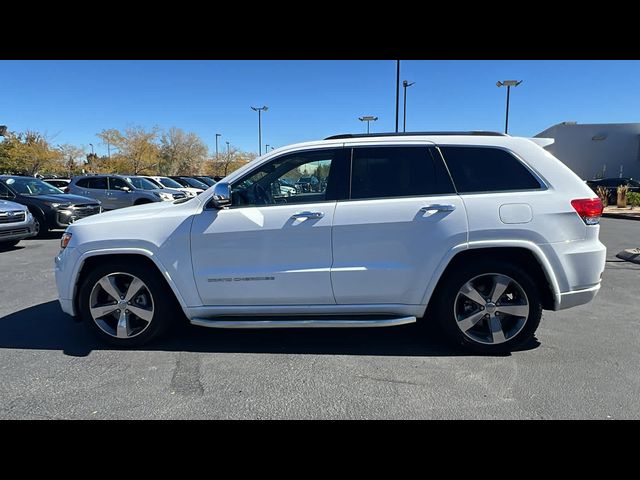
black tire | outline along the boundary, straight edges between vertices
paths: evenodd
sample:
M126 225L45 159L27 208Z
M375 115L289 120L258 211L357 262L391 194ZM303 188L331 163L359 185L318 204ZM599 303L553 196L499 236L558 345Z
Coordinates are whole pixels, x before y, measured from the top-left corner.
M540 323L542 312L542 308L539 291L531 276L523 269L509 262L497 260L481 260L465 265L459 265L447 272L438 287L432 298L433 306L430 311L448 339L454 344L480 353L499 354L510 352L525 344L531 340ZM517 333L502 343L488 344L475 340L463 332L459 326L456 316L456 300L461 289L467 282L488 274L506 275L516 282L525 295L528 302L529 311L523 326L519 330L514 328ZM515 323L514 316L505 320ZM483 325L479 323L477 328L481 329ZM481 322L488 322L484 318ZM510 288L515 288L512 283ZM488 324L484 324L488 330Z
M36 238L41 238L46 236L49 232L49 228L47 223L44 217L38 213L33 213L34 221L36 232Z
M157 269L142 263L133 262L129 263L117 262L111 264L107 261L91 270L84 280L79 290L79 297L78 301L80 317L93 333L109 344L121 347L134 347L143 345L160 336L168 330L177 318L181 317L177 300ZM140 333L130 338L117 338L107 333L94 321L89 308L92 290L99 280L108 275L118 272L132 275L142 280L151 296L151 300L153 308L153 315L147 327Z

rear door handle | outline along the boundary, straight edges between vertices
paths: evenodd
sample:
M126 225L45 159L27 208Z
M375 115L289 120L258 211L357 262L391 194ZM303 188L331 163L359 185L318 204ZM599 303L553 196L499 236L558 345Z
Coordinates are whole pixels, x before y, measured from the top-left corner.
M319 219L324 217L324 212L304 211L303 212L299 212L292 215L291 218L294 219L299 219L303 218L310 219Z
M451 204L431 204L433 205L428 205L421 208L420 207L420 212L436 211L443 212L450 212L455 210L455 205Z

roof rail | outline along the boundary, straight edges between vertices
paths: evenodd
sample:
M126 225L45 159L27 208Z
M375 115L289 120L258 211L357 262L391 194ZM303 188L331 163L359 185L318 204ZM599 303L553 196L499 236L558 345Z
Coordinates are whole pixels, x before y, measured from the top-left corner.
M404 136L449 136L460 135L483 136L508 136L507 134L498 132L486 131L432 131L428 132L391 132L379 133L357 134L340 134L327 137L323 140L338 139L356 138L379 137Z

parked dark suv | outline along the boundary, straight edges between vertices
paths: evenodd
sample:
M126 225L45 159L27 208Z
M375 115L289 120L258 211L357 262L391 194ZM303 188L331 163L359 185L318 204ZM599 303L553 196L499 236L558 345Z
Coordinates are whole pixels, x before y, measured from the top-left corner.
M59 189L37 178L20 176L4 176L0 177L0 199L12 201L27 206L34 218L37 234L41 235L51 229L63 229L75 221L102 211L100 202L82 196L66 194Z
M320 192L320 183L317 177L313 176L305 176L299 178L295 185L296 189L300 192Z

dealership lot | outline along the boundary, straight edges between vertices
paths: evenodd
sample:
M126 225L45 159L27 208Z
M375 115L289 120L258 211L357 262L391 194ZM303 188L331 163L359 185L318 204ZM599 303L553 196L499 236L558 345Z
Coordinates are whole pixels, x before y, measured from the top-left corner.
M640 349L640 265L621 261L614 256L623 249L640 246L640 221L603 218L600 238L609 248L601 292L593 303L566 311L545 313L535 343L509 356L479 356L448 348L433 327L423 333L414 325L385 329L361 330L305 330L235 331L209 330L186 325L176 330L172 336L136 351L118 350L99 344L84 326L73 322L58 308L52 265L59 243L59 233L42 240L25 240L15 249L0 252L0 410L0 418L176 418L244 419L273 418L405 419L422 418L590 418L599 419L640 418Z

